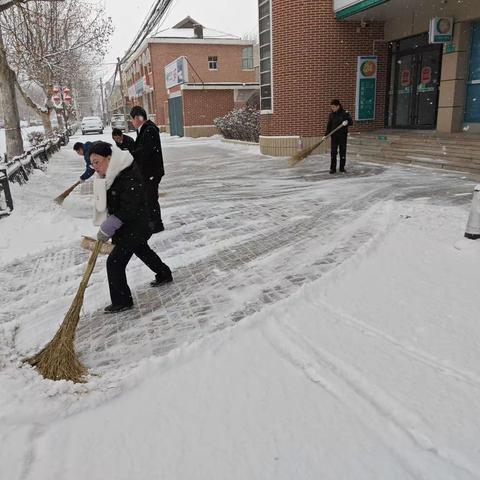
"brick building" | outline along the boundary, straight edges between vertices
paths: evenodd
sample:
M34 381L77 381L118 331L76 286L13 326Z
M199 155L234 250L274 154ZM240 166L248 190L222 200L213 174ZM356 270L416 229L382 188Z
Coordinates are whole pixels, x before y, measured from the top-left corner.
M161 129L176 135L197 136L211 135L217 132L213 124L214 118L225 114L233 109L235 105L242 105L258 91L258 80L255 68L254 49L253 43L225 33L205 28L189 16L173 28L160 32L158 36L147 39L136 55L131 59L125 70L125 77L128 89L129 104L141 104ZM171 78L167 87L166 68Z
M287 0L259 0L261 115L262 135L260 141L262 152L274 155L288 155L320 138L324 132L331 98L339 98L356 119L353 131L375 131L382 128L432 131L450 134L466 129L470 132L480 131L480 0L474 0Z

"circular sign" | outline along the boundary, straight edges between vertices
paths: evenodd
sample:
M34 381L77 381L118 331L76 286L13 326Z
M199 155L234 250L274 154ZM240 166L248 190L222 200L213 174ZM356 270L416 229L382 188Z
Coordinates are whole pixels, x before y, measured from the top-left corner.
M441 34L446 35L444 34L449 34L451 30L451 22L449 18L440 18L437 23L437 31Z
M366 77L372 77L376 75L376 69L377 71L376 63L371 60L367 60L362 63L362 64L360 69L363 76Z

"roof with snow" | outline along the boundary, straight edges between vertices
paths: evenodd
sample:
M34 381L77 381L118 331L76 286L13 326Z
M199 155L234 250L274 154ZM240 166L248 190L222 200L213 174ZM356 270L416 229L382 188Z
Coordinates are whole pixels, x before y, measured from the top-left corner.
M240 40L241 37L205 27L199 22L188 16L186 18L171 28L160 31L153 38L177 38L194 39L195 37L194 27L198 25L203 27L203 36L205 40L211 39Z

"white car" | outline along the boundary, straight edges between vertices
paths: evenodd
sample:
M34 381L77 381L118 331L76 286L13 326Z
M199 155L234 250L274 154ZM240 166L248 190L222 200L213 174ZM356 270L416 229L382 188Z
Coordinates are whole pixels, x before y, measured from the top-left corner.
M85 135L86 133L93 132L97 132L101 134L103 134L104 127L103 124L102 120L98 117L94 116L90 117L85 117L82 119L81 126L82 134Z

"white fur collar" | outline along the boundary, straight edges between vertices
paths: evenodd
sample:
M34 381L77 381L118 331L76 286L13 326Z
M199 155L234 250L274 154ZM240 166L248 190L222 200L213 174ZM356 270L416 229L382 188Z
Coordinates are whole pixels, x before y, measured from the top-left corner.
M105 177L106 189L109 190L113 183L115 179L121 172L127 168L132 164L134 159L128 151L122 151L118 149L112 148L113 152Z

